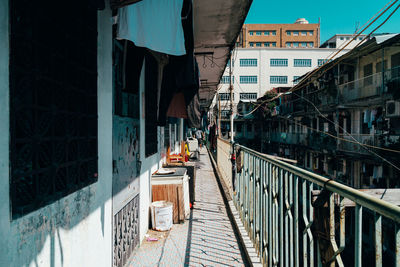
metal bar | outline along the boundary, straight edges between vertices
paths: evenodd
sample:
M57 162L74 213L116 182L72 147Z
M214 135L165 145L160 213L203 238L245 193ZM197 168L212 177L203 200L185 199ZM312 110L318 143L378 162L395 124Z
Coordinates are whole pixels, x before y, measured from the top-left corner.
M308 252L307 233L308 220L307 215L307 199L306 201L307 195L307 188L306 183L308 182L304 179L302 179L302 208L303 218L304 224L306 227L303 232L303 266L308 266Z
M285 266L288 266L289 260L289 218L290 208L288 192L288 172L284 171L284 196L285 206L284 223L285 237L284 235L285 241Z
M312 267L314 266L314 239L311 230L311 226L313 222L313 207L311 203L311 197L312 199L311 193L313 189L313 183L309 182L309 191L307 194L307 204L309 211L309 223L307 227L307 231L309 238L309 243L310 247L309 258L310 262L309 266Z
M272 164L268 162L268 190L268 245L269 251L268 262L268 266L273 266L274 249L273 238L273 209L272 204L273 206L272 193Z
M294 266L298 267L299 265L300 267L299 254L299 213L298 215L299 207L299 195L298 197L299 191L298 193L299 185L299 177L296 175L294 175L294 180L295 178L294 185L295 189L294 190L294 235L295 243L294 241L295 249L295 256L294 258L295 262Z
M294 174L290 173L289 178L289 224L289 241L291 245L290 246L289 257L290 261L289 266L292 267L294 266L294 237L293 232L294 224L292 212L293 202L293 175Z
M355 258L355 262L354 266L357 267L361 267L362 265L362 206L356 204L355 211L355 255L354 260Z
M395 227L395 240L396 244L395 245L396 261L396 266L400 266L400 228L399 224L396 224Z
M326 189L329 191L337 193L341 196L349 199L353 201L357 204L363 206L384 216L400 224L400 207L369 195L356 189L350 187L332 180L326 178L312 172L305 170L293 165L275 159L266 155L242 146L240 146L242 150L255 155L273 164L278 167L285 169L302 178Z
M279 180L278 182L279 186L278 190L279 198L279 236L280 234L279 242L280 246L279 247L279 256L280 266L284 266L284 243L283 245L284 239L284 214L283 206L284 208L283 195L283 178L284 174L283 173L283 169L279 169Z
M378 214L375 213L375 256L376 262L375 266L378 267L382 267L382 216Z

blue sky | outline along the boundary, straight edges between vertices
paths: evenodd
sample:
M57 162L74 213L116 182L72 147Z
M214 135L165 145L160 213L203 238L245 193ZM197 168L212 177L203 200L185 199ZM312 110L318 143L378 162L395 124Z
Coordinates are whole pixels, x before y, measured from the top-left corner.
M384 6L390 1L388 0L346 0L326 1L322 0L302 1L287 0L283 1L261 0L254 0L247 17L245 23L293 23L297 18L304 17L311 23L318 23L318 17L321 21L321 44L335 34L344 33L349 34L354 32L358 22L359 28ZM393 16L376 32L400 32L400 7ZM366 30L368 32L378 25L380 23L376 23ZM384 17L381 21L391 13L387 12L381 17ZM391 8L392 11L398 3Z

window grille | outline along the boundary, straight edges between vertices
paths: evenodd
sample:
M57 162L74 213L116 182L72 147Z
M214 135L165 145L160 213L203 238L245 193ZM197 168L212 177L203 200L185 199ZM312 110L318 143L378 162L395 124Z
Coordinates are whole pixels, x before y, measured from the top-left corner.
M273 84L287 84L287 76L270 76L270 83Z
M312 60L310 59L294 59L294 67L311 67Z
M256 100L257 98L257 93L240 93L240 100Z
M79 12L76 12L76 2L65 2L61 13L57 5L41 5L28 1L10 1L10 169L11 173L10 188L12 218L15 219L49 204L92 183L97 182L98 154L97 111L97 11L86 2L79 4Z
M270 59L270 66L273 67L287 67L288 65L288 59Z
M224 84L230 84L230 76L222 76L221 78L221 82L219 83ZM234 83L234 76L232 76L232 83Z
M224 100L230 100L230 93L220 93L219 95L219 99L223 101ZM234 100L234 96L233 94L233 98Z
M240 76L240 83L243 84L256 84L257 82L257 76Z
M257 59L240 59L240 66L243 67L257 67Z

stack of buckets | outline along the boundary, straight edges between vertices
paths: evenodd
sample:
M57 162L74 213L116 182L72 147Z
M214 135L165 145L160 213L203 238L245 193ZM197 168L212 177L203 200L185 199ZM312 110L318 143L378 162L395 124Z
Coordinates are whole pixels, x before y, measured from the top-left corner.
M151 208L152 226L154 230L163 231L167 231L171 229L173 222L173 203L165 201L156 201L151 204Z

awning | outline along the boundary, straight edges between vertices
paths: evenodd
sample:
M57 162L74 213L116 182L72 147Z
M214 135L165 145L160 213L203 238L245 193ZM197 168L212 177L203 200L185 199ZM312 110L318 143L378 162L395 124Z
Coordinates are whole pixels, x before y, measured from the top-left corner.
M219 82L229 58L229 55L234 46L241 29L250 7L252 0L194 0L194 41L195 53L199 67L200 73L200 102L203 108L209 107L217 89Z

